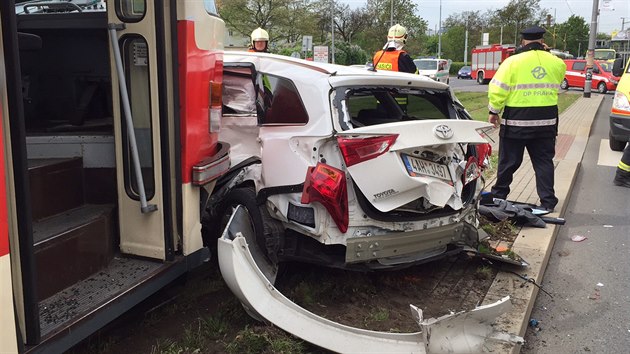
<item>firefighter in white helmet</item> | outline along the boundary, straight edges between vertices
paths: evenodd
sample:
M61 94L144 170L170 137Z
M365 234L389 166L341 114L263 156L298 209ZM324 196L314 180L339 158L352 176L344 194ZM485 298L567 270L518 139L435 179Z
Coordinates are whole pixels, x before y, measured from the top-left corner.
M383 49L375 53L373 60L374 68L378 70L386 70L413 73L417 73L417 69L412 59L406 51L402 50L403 47L406 43L408 36L406 28L397 23L388 30L387 41Z
M252 31L251 35L250 52L268 52L269 35L267 31L259 27L253 31Z

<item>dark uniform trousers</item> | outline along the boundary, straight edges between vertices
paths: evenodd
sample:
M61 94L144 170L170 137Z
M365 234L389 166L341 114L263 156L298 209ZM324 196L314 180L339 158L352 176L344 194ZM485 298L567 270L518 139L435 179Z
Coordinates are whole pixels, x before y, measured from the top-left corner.
M513 180L513 175L521 165L525 148L528 151L535 173L537 191L542 206L552 209L556 206L558 200L555 195L554 186L554 171L553 158L555 154L555 137L542 138L536 139L518 139L501 137L499 144L499 155L497 179L496 183L491 190L495 198L507 199L510 189L510 185Z

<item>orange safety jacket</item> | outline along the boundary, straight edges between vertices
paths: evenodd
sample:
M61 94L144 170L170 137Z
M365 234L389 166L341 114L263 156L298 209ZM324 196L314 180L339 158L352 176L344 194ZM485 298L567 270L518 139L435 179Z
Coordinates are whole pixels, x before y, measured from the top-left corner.
M373 58L373 62L376 66L375 69L380 70L399 71L398 63L399 57L402 54L407 52L401 50L385 51L381 50L376 52Z

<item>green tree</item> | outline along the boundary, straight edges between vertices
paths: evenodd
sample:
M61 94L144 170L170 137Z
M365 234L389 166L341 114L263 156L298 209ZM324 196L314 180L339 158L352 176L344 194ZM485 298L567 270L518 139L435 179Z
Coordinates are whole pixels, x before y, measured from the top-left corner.
M219 8L219 14L225 21L228 27L245 36L249 35L253 29L260 27L266 30L270 36L270 43L273 47L276 43L280 42L290 46L301 40L302 35L315 31L316 19L312 16L314 8L310 0L231 0L223 2Z
M368 0L366 6L366 11L369 17L369 23L363 32L357 33L354 37L353 42L359 45L369 53L373 53L382 48L385 43L388 30L391 25L390 20L390 12L383 9L390 9L391 4L390 0ZM405 50L413 56L423 53L426 39L427 22L417 15L418 8L415 2L411 0L396 0L394 6L394 10L393 14L394 24L398 23L407 28L409 36Z
M496 11L491 20L491 24L496 33L497 28L503 27L504 42L511 43L513 38L515 44L520 43L519 34L521 30L534 25L539 25L546 16L547 10L541 10L540 5L540 0L511 0L506 6Z
M570 52L575 56L583 56L588 46L589 31L589 27L584 18L580 16L573 15L564 22L551 27L545 35L545 42L549 45L557 49Z

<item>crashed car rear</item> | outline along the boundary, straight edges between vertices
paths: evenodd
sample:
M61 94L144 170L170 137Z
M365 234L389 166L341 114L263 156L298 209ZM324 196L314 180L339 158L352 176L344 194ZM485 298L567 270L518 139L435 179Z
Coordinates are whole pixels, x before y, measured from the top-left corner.
M270 54L252 53L224 53L223 110L220 139L231 144L232 169L217 182L217 191L208 204L209 219L226 225L234 209L241 204L247 211L253 228L245 237L256 262L273 283L278 266L286 261L300 261L347 269L368 270L402 267L428 261L468 247L476 248L478 241L478 199L482 186L480 167L486 156L477 156L476 144L486 144L483 132L490 124L472 120L445 84L411 74L374 72L349 67L309 62Z

